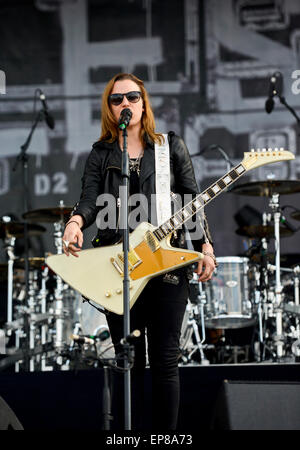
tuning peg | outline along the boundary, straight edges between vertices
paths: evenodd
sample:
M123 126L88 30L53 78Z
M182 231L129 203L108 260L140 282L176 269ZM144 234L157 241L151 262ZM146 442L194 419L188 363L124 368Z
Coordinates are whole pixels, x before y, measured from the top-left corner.
M278 151L278 148L277 147L273 150Z
M254 147L253 149L252 147L251 152L254 153L255 151Z
M271 152L272 152L272 148L268 148L268 151Z
M266 148L263 148L262 151L265 152L266 152Z

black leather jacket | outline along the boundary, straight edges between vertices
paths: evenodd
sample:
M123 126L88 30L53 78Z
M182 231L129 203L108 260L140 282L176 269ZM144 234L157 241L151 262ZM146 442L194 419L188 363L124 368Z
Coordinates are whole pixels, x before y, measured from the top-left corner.
M94 222L99 211L99 206L96 205L97 197L103 193L110 193L117 199L119 196L119 188L122 183L121 171L122 157L122 153L117 140L111 144L105 141L99 141L94 144L86 162L84 173L82 179L82 191L80 200L75 206L71 215L80 214L84 220L83 230ZM171 191L179 195L190 194L195 195L199 193L190 156L187 148L183 140L172 132L169 132L170 158ZM155 159L154 144L146 138L146 143L140 169L140 192L146 196L150 206L151 194L155 194ZM94 245L109 245L118 242L121 236L118 230L99 230L97 237L94 241ZM185 247L184 233L178 232L176 240L172 240L172 244L176 246ZM195 250L200 252L205 239L204 235L200 240L192 241ZM211 244L212 240L206 218L204 224L205 234Z

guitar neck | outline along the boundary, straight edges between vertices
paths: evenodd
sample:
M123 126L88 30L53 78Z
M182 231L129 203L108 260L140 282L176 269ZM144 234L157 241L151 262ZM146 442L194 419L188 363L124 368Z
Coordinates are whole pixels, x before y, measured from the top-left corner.
M190 219L209 203L212 199L216 197L244 174L247 170L242 163L240 163L229 171L222 177L215 182L204 191L196 196L192 201L188 203L165 222L155 229L153 233L159 242L160 241L169 236L177 229L181 227L184 223Z

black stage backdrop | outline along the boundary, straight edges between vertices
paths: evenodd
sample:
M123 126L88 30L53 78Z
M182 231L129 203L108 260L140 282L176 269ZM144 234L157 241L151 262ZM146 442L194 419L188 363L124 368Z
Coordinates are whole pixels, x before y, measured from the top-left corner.
M300 57L300 3L290 0L271 1L207 0L120 0L32 1L2 0L0 4L0 67L1 71L0 102L0 206L1 216L8 214L20 219L25 211L24 198L27 193L28 210L56 207L60 201L71 207L79 198L83 166L92 145L100 136L100 102L104 84L118 71L130 71L145 80L157 120L157 131L164 132L173 130L185 139L192 157L198 182L202 190L227 171L227 164L220 151L210 149L199 155L200 151L213 144L221 145L232 162L237 164L249 148L284 147L296 155L295 161L265 166L249 173L241 182L264 180L269 176L282 180L299 179L299 129L293 116L276 98L272 115L265 112L265 102L268 96L270 76L276 71L282 72L283 93L289 105L299 112L298 72ZM249 204L261 213L270 211L268 198L224 193L209 204L206 210L214 238L216 255L221 256L241 255L250 246L247 238L236 234L237 224L233 216L243 207ZM34 94L38 87L47 97L48 107L55 119L55 129L51 130L41 121L36 128L28 152L28 193L23 189L21 164L12 170L21 146L26 140L34 120ZM30 240L30 256L40 256L54 251L53 224L43 224L48 231ZM299 235L282 238L281 249L283 254L298 254ZM299 206L299 193L280 197L281 206ZM93 226L85 232L85 246L89 247L95 230ZM2 240L1 261L6 261ZM285 208L287 219L292 209ZM37 101L37 112L42 105ZM290 220L296 227L300 223Z

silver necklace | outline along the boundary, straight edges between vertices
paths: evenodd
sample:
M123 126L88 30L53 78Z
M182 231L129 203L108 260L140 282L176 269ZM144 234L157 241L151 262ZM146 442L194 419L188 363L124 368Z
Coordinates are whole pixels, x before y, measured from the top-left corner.
M140 168L141 158L142 158L144 153L144 149L142 149L137 158L130 158L129 161L129 170L132 172L136 171L139 176L140 174Z

